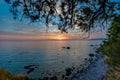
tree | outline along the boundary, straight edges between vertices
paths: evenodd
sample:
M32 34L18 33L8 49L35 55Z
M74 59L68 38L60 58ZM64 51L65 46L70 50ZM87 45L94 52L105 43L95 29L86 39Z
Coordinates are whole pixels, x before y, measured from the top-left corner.
M120 65L120 49L119 51L120 47L120 20L119 22L120 18L120 14L119 16L117 16L113 19L112 26L109 28L107 36L108 36L108 40L103 42L103 44L101 46L100 51L106 55L108 56L107 61L107 63L111 65L112 66Z
M113 19L112 24L110 28L108 30L107 37L108 35L108 40L103 42L103 45L102 43L100 49L99 47L100 52L106 55L107 55L107 60L106 58L105 62L110 65L110 69L107 73L106 75L108 78L108 80L117 80L119 77L120 73L119 69L120 71L120 49L119 51L120 47L120 20L119 22L120 18L120 15L117 16Z
M4 0L11 5L10 10L10 12L12 12L14 16L14 20L15 19L22 17L21 18L20 20L24 20L22 19L27 18L31 21L30 22L42 21L41 20L45 23L47 28L49 27L49 24L56 25L58 25L58 29L61 30L62 33L67 33L67 30L70 29L75 29L73 28L78 27L83 31L88 32L93 28L100 25L104 26L108 23L105 22L109 22L116 14L119 9L120 5L120 4L116 2L112 2L112 0Z

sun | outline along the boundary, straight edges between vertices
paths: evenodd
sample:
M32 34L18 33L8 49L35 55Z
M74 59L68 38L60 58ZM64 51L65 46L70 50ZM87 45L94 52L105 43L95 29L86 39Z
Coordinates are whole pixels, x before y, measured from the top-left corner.
M64 38L59 37L61 38L58 38L58 40L62 40Z
M59 40L63 40L65 38L62 36L58 36L57 39Z

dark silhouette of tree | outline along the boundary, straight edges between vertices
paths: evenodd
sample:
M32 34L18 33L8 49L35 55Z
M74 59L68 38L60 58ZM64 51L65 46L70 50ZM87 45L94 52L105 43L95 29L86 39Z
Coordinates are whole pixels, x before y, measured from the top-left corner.
M99 24L103 26L112 19L116 15L118 10L119 10L120 4L117 2L113 2L110 0L4 0L11 5L10 8L10 12L12 12L14 16L14 19L21 18L20 20L27 18L32 22L40 21L41 23L41 19L46 25L46 27L49 27L49 24L56 25L58 25L58 29L61 30L62 33L67 33L69 28L72 29L74 29L75 26L80 28L83 31L88 32L93 28L97 26Z

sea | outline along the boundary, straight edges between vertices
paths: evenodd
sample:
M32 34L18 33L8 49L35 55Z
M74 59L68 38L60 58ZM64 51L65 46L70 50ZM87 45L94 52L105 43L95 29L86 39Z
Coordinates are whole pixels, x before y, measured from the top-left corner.
M44 40L40 41L0 41L0 69L4 69L12 73L13 74L24 74L31 78L37 79L46 77L47 76L59 76L57 77L61 80L63 79L59 77L62 76L66 74L66 69L69 68L78 68L80 65L85 63L85 59L88 58L89 58L89 54L96 54L96 49L102 41L103 40ZM85 78L82 80L96 80L100 77L102 73L106 73L104 71L100 71L97 73L95 73L95 76L97 76L90 79L90 77L94 75L89 72L83 75L86 77L89 76L89 78L89 79ZM29 70L24 67L28 66L33 68L34 66L34 70L30 72L28 72ZM77 73L75 72L73 73L71 77ZM102 63L100 64L103 66L104 66ZM98 69L96 70L100 70L102 69ZM81 75L80 73L79 75ZM78 79L80 80L80 78ZM76 78L75 80L77 80Z

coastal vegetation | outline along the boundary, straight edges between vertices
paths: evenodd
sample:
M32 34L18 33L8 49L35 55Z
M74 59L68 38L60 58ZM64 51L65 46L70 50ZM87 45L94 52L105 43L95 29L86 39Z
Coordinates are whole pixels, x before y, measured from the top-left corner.
M107 56L107 60L106 58L105 62L110 65L110 70L106 73L108 74L106 74L109 79L107 80L117 80L118 77L120 80L120 20L119 22L120 18L120 14L119 16L117 16L114 18L111 26L108 30L107 37L108 35L108 40L105 41L101 44L100 51L101 52Z
M22 74L20 74L14 75L10 73L3 69L0 69L0 80L33 80L31 79L26 76Z

